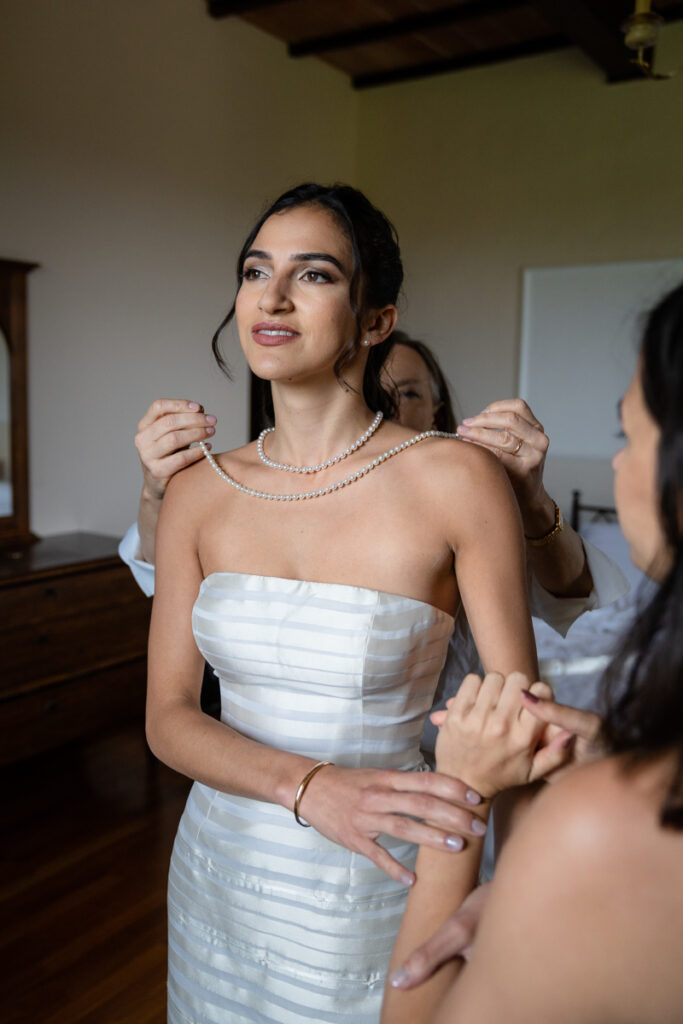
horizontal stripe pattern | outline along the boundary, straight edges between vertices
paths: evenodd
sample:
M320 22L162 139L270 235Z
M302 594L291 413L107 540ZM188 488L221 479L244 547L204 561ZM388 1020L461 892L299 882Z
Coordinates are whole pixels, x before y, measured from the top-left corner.
M169 1020L175 1024L255 1024L300 1024L307 1021L377 1024L385 974L407 892L365 858L297 825L290 809L223 793L195 782L178 829L169 875ZM270 746L346 766L423 770L419 742L453 626L452 617L420 601L358 587L216 572L204 580L192 615L198 648L220 676L222 719L238 731ZM414 864L415 848L383 835L380 842L407 866Z

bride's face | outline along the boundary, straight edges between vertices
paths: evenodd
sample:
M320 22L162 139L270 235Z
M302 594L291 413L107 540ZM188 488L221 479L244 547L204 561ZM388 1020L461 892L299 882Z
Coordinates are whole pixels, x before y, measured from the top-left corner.
M298 381L330 374L338 357L356 335L357 326L350 302L350 285L353 273L353 255L349 239L333 216L321 207L307 205L273 215L262 225L244 261L242 281L236 298L236 317L241 345L251 368L257 376L274 381Z
M615 476L614 489L616 506L622 531L629 545L631 558L636 566L656 579L661 579L670 565L671 554L668 550L660 519L657 475L660 429L647 408L642 389L640 366L639 366L621 403L620 413L625 443L612 460Z

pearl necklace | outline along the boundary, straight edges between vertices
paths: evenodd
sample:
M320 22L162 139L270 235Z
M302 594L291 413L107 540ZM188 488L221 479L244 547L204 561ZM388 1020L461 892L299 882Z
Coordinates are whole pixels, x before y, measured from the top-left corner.
M239 491L247 495L271 501L299 501L324 496L339 490L362 478L375 468L402 451L429 437L436 437L457 438L456 434L435 430L429 430L418 434L398 445L388 450L367 464L355 473L338 482L316 490L301 493L285 494L269 493L246 487L238 482L220 468L202 440L200 446L212 468L220 478Z
M361 437L344 451L322 463L315 466L297 466L271 461L265 454L263 444L265 436L274 431L274 427L264 429L260 434L257 440L257 450L259 458L263 463L271 468L299 474L313 474L330 467L344 459L364 445L377 430L384 415L379 410L370 426Z

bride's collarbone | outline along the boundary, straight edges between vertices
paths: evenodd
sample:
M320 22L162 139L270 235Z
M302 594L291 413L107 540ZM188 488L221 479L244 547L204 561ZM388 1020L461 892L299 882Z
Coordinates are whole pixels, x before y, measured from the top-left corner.
M447 547L425 541L421 524L382 523L379 530L361 516L347 523L336 522L334 516L296 517L293 510L288 509L274 524L269 515L265 521L255 514L229 524L213 523L210 530L204 532L200 546L200 558L205 575L220 571L238 572L250 575L342 584L407 596L434 606L454 615L458 600L457 586L453 572L452 554Z
M411 505L414 491L423 492L432 477L424 472L422 454L428 451L429 439L424 449L413 444L420 436L390 423L382 423L382 429L388 433L380 439L379 433L371 438L367 444L335 463L322 466L314 472L283 471L272 462L266 464L258 457L256 443L208 459L207 465L214 471L209 476L215 499L219 504L244 510L245 502L251 515L257 505L280 512L290 507L311 509L307 514L313 519L319 505L323 503L326 516L338 510L345 512L357 505L365 508L381 499ZM332 499L338 509L332 510Z
M240 493L220 479L212 501L206 503L199 532L200 558L205 575L221 571L323 582L334 582L405 595L450 611L457 600L451 552L439 513L419 487L405 486L412 474L394 473L390 465L337 492L301 501L274 501ZM322 474L302 476L270 470L268 476L272 490L292 491L309 489Z

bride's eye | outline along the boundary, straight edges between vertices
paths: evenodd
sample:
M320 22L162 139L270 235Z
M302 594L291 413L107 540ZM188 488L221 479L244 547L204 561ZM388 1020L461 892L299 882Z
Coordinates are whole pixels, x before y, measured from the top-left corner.
M331 276L322 271L316 270L306 270L302 276L302 279L313 284L331 282Z
M259 279L264 276L263 272L259 268L253 267L249 267L244 269L242 273L242 280L255 280Z

